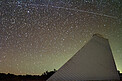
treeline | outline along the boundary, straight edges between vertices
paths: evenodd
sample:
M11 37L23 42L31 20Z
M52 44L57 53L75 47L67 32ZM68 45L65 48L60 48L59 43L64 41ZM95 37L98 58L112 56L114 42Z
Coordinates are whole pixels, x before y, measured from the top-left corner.
M41 75L16 75L8 73L9 74L1 73L0 74L0 81L33 81L31 80L38 81L45 81L56 72L55 68L54 71L50 71L50 72L47 71L45 72Z
M56 72L55 68L54 71L50 71L50 72L47 71L45 72L41 75L16 75L8 73L9 74L1 73L0 74L0 81L45 81L50 77ZM118 71L120 77L120 81L122 81L122 73L121 73Z

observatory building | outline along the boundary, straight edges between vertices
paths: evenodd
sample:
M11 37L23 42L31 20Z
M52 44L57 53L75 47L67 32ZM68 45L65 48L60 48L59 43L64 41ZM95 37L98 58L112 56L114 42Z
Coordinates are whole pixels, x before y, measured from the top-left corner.
M112 53L108 40L97 34L95 34L88 43L85 44L74 56L70 59L55 73L46 81L100 81L98 80L103 81L103 80L106 81L114 81L119 80L119 75L117 71L117 70Z

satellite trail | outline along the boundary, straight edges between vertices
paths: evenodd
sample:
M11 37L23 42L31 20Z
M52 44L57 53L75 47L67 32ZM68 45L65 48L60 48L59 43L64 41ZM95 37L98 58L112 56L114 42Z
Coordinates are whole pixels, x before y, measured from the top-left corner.
M62 7L50 5L50 0L48 0L47 6L46 4L40 5L42 4L36 4L28 3L28 5L33 6L47 7L47 8L51 7L54 8L67 10L80 12L85 13L87 13L95 15L102 16L115 19L119 19L117 17L104 14L100 13L93 12L91 11L83 10L72 8ZM19 3L19 5L25 5L27 3ZM13 2L12 4L14 4ZM18 4L17 2L16 4ZM63 3L64 3L64 2L63 1Z

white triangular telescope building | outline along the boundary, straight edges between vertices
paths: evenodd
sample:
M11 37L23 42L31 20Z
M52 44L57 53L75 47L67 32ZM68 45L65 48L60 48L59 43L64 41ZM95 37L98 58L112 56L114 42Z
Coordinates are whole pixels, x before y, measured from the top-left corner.
M68 61L55 73L46 81L86 81L93 80L91 81L96 80L119 80L119 77L116 67L113 57L112 53L108 40L99 35L95 34L96 35L93 35L92 39L79 50L72 58Z

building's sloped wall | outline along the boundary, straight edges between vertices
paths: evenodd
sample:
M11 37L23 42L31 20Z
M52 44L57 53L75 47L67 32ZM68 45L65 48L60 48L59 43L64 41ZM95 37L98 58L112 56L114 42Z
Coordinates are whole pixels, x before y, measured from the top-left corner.
M80 50L66 63L54 74L46 81L76 81L93 80L119 80L119 76L117 72L117 71L112 54L109 44L108 40L103 38L96 35L84 46L81 50Z

